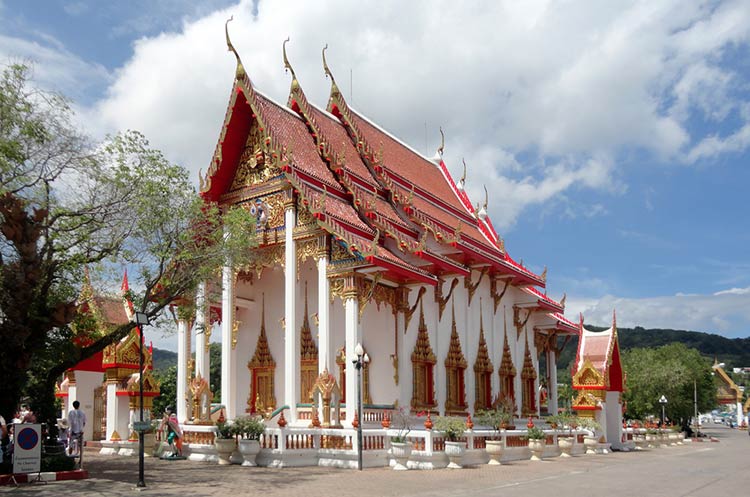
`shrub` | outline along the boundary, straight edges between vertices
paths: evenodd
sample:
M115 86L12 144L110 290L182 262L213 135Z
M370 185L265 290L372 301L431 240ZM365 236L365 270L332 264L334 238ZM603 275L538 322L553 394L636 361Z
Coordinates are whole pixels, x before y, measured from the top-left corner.
M538 440L545 439L546 436L543 430L538 427L534 426L527 429L527 433L526 437L530 440Z
M447 416L442 416L437 418L434 425L434 429L442 432L449 441L458 441L460 437L462 437L466 428L465 422L462 418Z
M75 468L76 459L67 456L63 454L59 455L44 455L41 459L41 471L44 472L71 471Z
M261 418L252 416L243 416L235 419L231 429L233 434L244 439L253 440L259 440L260 436L264 433L266 427Z

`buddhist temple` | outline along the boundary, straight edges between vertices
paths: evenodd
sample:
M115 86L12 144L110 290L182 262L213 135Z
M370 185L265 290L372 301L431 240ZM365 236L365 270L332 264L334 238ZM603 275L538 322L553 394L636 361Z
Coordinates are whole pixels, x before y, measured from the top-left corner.
M613 312L612 326L605 331L591 331L583 327L583 318L581 317L579 327L581 331L572 380L572 385L575 392L572 407L580 416L594 418L601 426L601 431L605 441L616 449L622 448L622 428L624 376L620 356L616 319Z
M512 256L488 215L490 196L475 204L465 190L471 176L467 168L456 182L443 159L444 135L434 156L428 158L348 105L322 52L321 76L330 80L330 97L323 108L309 101L288 57L285 41L281 60L291 80L287 102L274 102L251 82L252 64L243 64L227 33L227 43L237 62L235 74L227 76L228 104L213 157L199 184L203 199L222 208L241 205L255 217L257 243L249 263L237 268L229 260L215 280L202 282L194 302L187 303L178 323L178 416L188 432L200 424L192 383L209 381L209 341L214 322L220 323L222 352L221 403L229 420L248 414L263 414L268 426L301 427L316 426L350 428L358 423L380 427L392 410L402 407L413 415L470 415L503 399L511 400L518 418L557 412L557 358L567 336L580 334L579 326L564 317L565 297L557 300L546 294L546 269L539 275ZM370 361L363 364L361 388L354 362L358 343ZM354 419L356 401L361 394L363 405L361 421ZM190 361L194 343L195 363Z
M105 449L113 453L131 454L135 452L137 444L137 434L133 429L133 422L140 411L139 394L140 349L144 352L144 404L145 416L150 420L153 398L159 395L159 386L152 374L153 365L151 347L142 347L142 337L138 328L134 328L131 332L118 342L107 347L101 352L81 362L66 372L63 379L56 387L56 396L62 400L62 415L65 419L75 400L79 401L87 419L83 440L101 442ZM107 297L96 295L87 274L78 300L79 317L73 327L75 339L83 345L94 338L107 334L119 326L132 321L133 305L126 297ZM125 274L122 288L125 293L128 289L127 274Z

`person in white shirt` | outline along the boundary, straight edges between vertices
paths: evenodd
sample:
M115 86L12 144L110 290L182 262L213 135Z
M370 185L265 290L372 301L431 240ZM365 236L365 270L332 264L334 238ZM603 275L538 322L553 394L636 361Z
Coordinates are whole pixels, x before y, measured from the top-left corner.
M68 413L68 423L71 435L70 438L69 451L70 455L78 455L83 445L83 434L86 422L86 417L84 412L79 409L81 403L77 400L73 402L73 410Z

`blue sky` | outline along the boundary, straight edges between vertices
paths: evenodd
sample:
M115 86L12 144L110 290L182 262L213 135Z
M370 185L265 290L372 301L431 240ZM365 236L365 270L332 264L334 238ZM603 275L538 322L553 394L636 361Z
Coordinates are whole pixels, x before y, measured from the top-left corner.
M289 57L309 98L324 107L330 82L321 74L320 49L328 42L328 62L354 107L430 157L439 143L438 125L446 130L446 161L455 178L461 175L461 157L469 166L467 189L474 201L482 200L484 184L490 191L489 213L511 254L535 270L548 266L548 291L557 299L566 291L569 318L583 311L589 324L607 324L615 307L620 325L693 329L742 338L750 335L750 202L746 193L750 180L750 5L744 1L494 2L468 4L361 0L356 6L342 0L311 2L292 0L230 2L141 1L119 2L83 1L34 2L0 0L0 59L35 61L35 82L73 97L81 125L97 136L127 128L142 130L170 158L196 172L206 168L217 139L232 81L234 60L226 51L222 23L233 14L232 38L256 87L284 103L290 82L281 62L281 42L290 35Z

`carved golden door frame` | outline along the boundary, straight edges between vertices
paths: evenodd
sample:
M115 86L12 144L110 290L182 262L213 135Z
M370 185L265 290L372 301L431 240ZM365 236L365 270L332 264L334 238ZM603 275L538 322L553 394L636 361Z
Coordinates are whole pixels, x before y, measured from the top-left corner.
M537 376L537 372L534 368L527 339L525 350L523 367L521 375L522 381L522 416L526 417L536 415L536 389L535 384Z
M425 323L422 303L420 302L420 319L416 344L411 356L412 366L413 387L411 404L412 410L417 411L434 409L437 405L435 396L434 379L434 368L436 364L436 356L431 348L427 328Z
M346 404L346 362L345 347L343 346L338 349L336 356L336 361L339 371L339 383L341 391L341 402ZM362 375L363 386L362 399L363 404L372 404L372 400L370 394L369 381L369 367L370 363L363 362Z
M276 407L275 388L275 374L276 364L271 354L266 334L265 323L265 313L264 296L263 294L260 334L257 341L255 353L247 365L251 375L250 394L247 403L248 407L246 411L252 413L264 413L272 411Z
M455 316L455 309L452 305L452 325L451 338L448 353L444 364L446 369L446 397L445 410L446 414L464 414L468 406L467 405L465 391L465 372L467 368L467 362L462 352L460 341L457 331Z
M480 333L477 357L473 368L475 376L475 395L474 412L484 409L489 409L492 404L492 386L491 381L494 368L490 359L483 328L482 300L480 297Z

